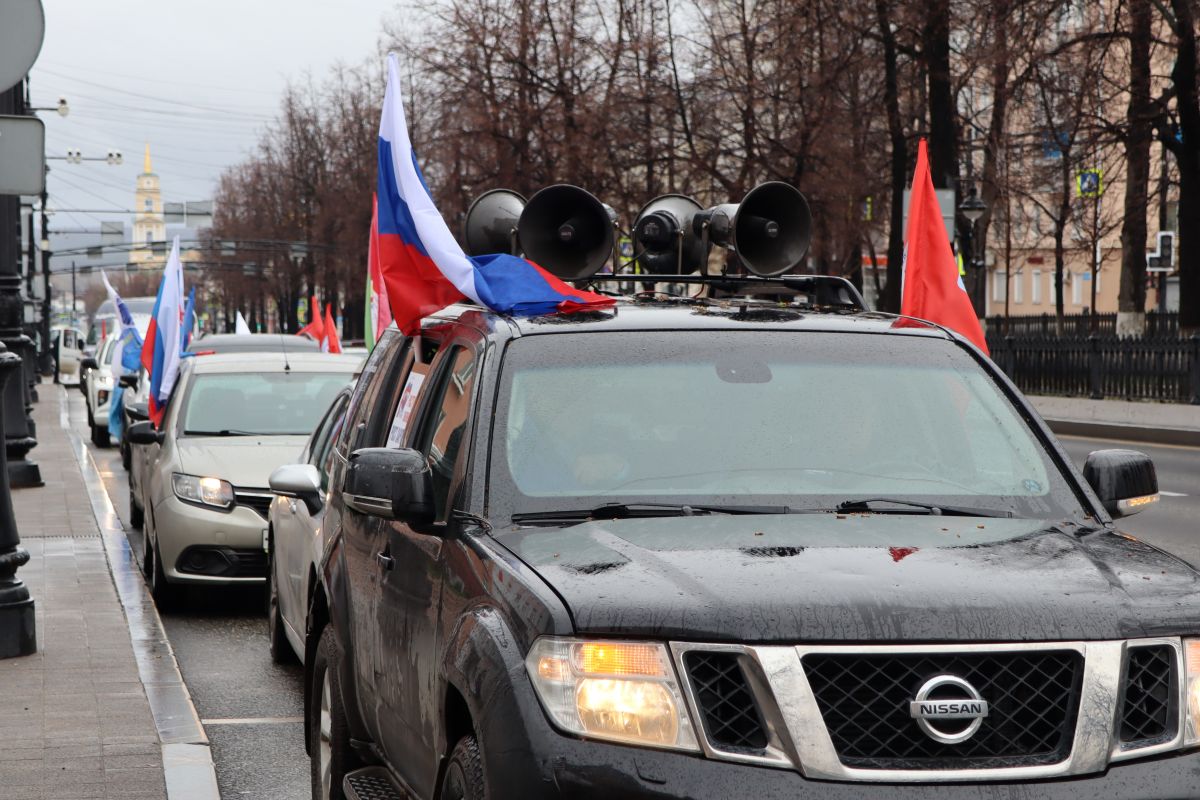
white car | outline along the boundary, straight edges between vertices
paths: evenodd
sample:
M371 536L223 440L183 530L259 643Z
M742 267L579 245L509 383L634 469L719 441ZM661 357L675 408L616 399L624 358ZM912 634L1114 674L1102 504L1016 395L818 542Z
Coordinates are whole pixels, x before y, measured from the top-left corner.
M333 443L344 421L352 387L347 387L335 399L308 441L297 463L280 466L270 475L269 484L276 497L270 506L268 518L268 579L270 584L268 614L271 656L276 663L287 663L297 658L303 663L309 606L317 579L317 570L324 554L326 538L322 535Z
M79 382L85 337L82 331L73 327L53 327L51 331L51 342L53 350L57 355L57 366L59 383L74 385Z
M255 352L197 356L185 359L158 431L148 421L131 426L126 436L135 447L134 461L139 473L140 508L144 509L145 553L143 567L157 603L165 608L174 602L179 584L223 585L265 583L267 575L267 512L273 498L267 479L277 466L292 462L334 398L349 382L362 359L321 353L281 353Z
M106 335L97 346L94 357L85 357L82 361L83 368L80 386L85 396L88 423L91 433L92 442L99 447L107 447L109 443L109 432L108 425L111 397L114 385L111 363L116 350L117 337L113 335Z

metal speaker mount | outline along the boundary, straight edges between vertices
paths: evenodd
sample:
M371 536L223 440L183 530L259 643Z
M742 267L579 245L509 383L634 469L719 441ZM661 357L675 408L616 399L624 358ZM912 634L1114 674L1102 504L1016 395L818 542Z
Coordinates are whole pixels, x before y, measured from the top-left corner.
M634 246L640 251L637 257L645 271L652 274L679 274L692 273L704 265L707 254L705 244L695 235L692 223L693 216L703 210L700 204L690 197L678 194L666 194L653 199L638 212L633 231Z
M508 189L493 189L477 197L468 209L463 225L463 239L466 252L473 256L497 253L517 254L519 247L517 241L517 224L526 205L525 197Z
M518 237L525 256L560 279L573 280L588 278L600 270L612 253L614 244L614 225L610 209L586 190L573 185L559 184L537 191L525 206L518 223Z
M812 217L808 202L798 190L784 182L767 182L754 187L739 204L722 204L695 214L693 218L694 233L703 240L734 249L738 263L751 273L762 276L775 276L783 274L800 265L809 248L812 234Z

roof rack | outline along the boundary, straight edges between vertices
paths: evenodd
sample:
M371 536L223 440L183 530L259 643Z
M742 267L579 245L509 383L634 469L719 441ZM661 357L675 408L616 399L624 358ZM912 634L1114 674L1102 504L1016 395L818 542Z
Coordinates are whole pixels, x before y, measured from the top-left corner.
M768 288L777 287L796 295L808 295L807 304L817 306L830 306L864 311L868 310L864 299L856 287L847 279L839 276L796 274L769 277L750 274L744 275L683 275L675 274L597 273L584 280L573 281L576 285L614 282L647 284L652 283L664 283L709 286L719 294L709 294L709 299L736 299L745 297L747 288Z

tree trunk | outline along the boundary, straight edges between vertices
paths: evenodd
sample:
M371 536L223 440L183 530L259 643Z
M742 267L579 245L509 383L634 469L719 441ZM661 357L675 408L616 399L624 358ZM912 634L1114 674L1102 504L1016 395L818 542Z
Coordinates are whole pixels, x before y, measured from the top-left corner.
M891 196L887 256L887 282L879 301L879 310L898 314L901 304L901 297L904 238L903 223L903 196L907 180L907 148L900 114L898 94L899 90L897 57L895 37L891 27L888 0L875 0L877 19L884 46L885 86L885 100L891 152L890 165Z
M1117 335L1141 335L1145 330L1147 210L1148 203L1152 109L1150 90L1151 0L1129 0L1131 22L1130 37L1130 95L1126 149L1127 170L1121 238L1122 255L1117 326Z
M927 68L929 113L930 117L929 152L932 179L936 189L957 189L959 165L958 161L957 114L954 103L951 64L950 31L950 0L930 0L926 21L922 32L924 57Z
M1181 235L1179 244L1180 302L1180 333L1187 335L1200 331L1200 242L1193 238L1195 232L1200 231L1200 107L1197 89L1197 48L1194 19L1190 0L1170 0L1176 20L1174 32L1177 40L1177 57L1171 73L1180 126L1181 143L1176 153L1180 175L1179 228Z
M1011 0L995 0L992 4L992 22L995 37L991 79L993 104L989 128L984 143L984 159L980 197L985 206L985 211L976 225L976 247L985 251L994 210L1001 195L998 176L1001 151L1004 145L1006 132L1010 66L1008 32ZM968 294L973 300L985 297L986 293L980 282L986 283L988 271L986 267L975 270L968 269L967 282ZM975 309L980 316L986 315L986 303ZM1005 317L1008 317L1008 302L1006 293ZM1011 279L1011 265L1006 264L1007 273Z

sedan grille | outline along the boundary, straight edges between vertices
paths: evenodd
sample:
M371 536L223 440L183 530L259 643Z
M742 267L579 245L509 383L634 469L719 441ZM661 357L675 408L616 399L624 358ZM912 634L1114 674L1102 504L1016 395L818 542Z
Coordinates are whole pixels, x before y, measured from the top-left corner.
M866 769L894 769L917 770L1003 768L1052 764L1065 760L1070 754L1083 672L1082 656L1076 651L917 654L865 654L809 653L801 661L840 760L845 766ZM958 744L943 744L926 735L911 717L909 705L924 682L941 675L952 675L969 682L989 705L989 711L975 735Z
M709 741L717 748L738 751L762 751L768 744L766 728L736 653L725 652L691 651L684 656L684 662Z
M275 497L272 493L234 489L234 495L237 505L245 506L250 508L257 512L264 520L268 518L269 509Z
M1174 649L1165 645L1131 648L1127 654L1124 702L1120 723L1120 741L1125 750L1151 746L1174 738L1177 715L1177 692L1174 675Z

